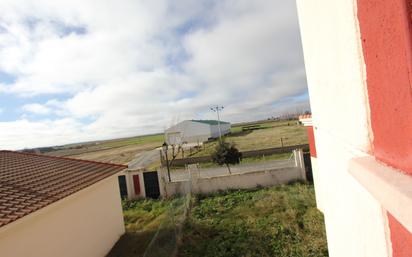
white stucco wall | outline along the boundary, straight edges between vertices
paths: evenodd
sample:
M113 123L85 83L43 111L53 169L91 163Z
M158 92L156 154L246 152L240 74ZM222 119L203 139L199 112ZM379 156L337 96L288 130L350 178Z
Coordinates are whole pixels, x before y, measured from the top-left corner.
M206 194L231 189L244 189L255 188L259 186L268 187L287 183L292 181L301 180L305 180L304 171L306 171L302 162L299 167L280 168L271 170L251 172L239 174L230 174L212 177L198 177L202 170L196 171L191 171L191 180L168 182L165 172L163 170L163 176L160 180L161 195L169 197L175 195L183 195L189 193L201 193Z
M325 188L324 187L322 184L322 176L320 176L318 169L317 158L311 157L311 162L313 179L314 181L316 200L317 208L322 212L324 212L324 209L322 200L324 197L320 194L321 188Z
M132 199L143 198L147 195L146 194L144 185L143 170L139 171L129 170L123 173L126 177L126 182L128 194L128 199ZM136 194L134 185L134 181L133 177L134 175L138 175L139 176L140 190L140 194Z
M124 232L124 227L117 176L113 176L44 208L14 222L1 228L0 229L0 256L9 257L104 257L110 250Z
M348 172L348 164L351 159L368 154L370 148L369 127L364 65L356 15L356 0L297 0L298 12L302 38L308 85L312 111L317 153L317 170L314 174L317 201L325 216L329 253L331 257L387 257L389 252L385 236L385 219L381 206Z
M175 195L183 195L189 192L206 194L231 189L246 189L255 188L259 186L268 187L287 183L293 181L303 179L301 169L295 167L291 168L286 168L274 170L253 172L242 174L236 174L220 176L208 178L192 178L191 182L187 180L183 181L170 182L162 183L161 195L169 197Z
M288 168L266 171L253 172L242 174L235 174L223 176L214 177L210 178L200 178L194 181L192 185L192 192L197 193L201 193L205 194L230 189L244 189L255 188L259 186L267 187L276 185L285 184L291 181L302 179L301 175L302 173L300 168L295 167L293 168Z

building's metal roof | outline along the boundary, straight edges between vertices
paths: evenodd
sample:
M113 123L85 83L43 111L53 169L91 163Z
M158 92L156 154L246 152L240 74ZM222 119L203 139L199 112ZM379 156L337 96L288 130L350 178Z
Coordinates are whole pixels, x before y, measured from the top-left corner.
M218 125L219 120L218 122L218 120L192 120L190 121L202 123L210 125ZM220 122L220 124L230 124L229 122L221 121Z

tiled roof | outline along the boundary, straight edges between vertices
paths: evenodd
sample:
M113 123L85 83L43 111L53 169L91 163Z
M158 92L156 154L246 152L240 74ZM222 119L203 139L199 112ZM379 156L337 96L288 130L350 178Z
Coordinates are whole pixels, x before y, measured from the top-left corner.
M218 125L219 121L217 120L190 120L194 122L202 123L210 125ZM229 122L221 121L220 120L220 124L230 124Z
M110 164L59 157L54 157L34 154L9 151L0 151L0 227L1 227L29 214L98 182L123 170L128 167L123 165Z
M306 115L301 115L299 116L299 120L306 119L311 119L312 117L312 115L310 114L304 114Z
M313 126L312 117L312 115L310 114L306 114L304 115L300 115L299 117L299 121L302 122L303 125L306 126Z

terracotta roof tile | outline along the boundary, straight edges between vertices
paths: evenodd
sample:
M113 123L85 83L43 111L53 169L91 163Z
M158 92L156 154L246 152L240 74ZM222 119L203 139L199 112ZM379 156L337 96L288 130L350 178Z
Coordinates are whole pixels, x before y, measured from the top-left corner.
M305 115L300 115L299 118L299 120L304 119L311 119L312 118L312 114L303 114Z
M98 162L73 159L61 157L54 157L34 154L9 151L0 151L0 227L1 227L59 200L79 191L121 171L128 167L124 165L110 164Z

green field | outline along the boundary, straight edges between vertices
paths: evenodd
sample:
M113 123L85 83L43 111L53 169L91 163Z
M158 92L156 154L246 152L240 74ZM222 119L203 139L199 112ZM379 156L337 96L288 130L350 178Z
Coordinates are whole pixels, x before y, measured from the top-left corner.
M160 146L164 141L164 135L162 134L153 134L155 135L151 135L139 136L130 138L114 140L107 141L102 143L101 146L104 147L111 148L116 147L120 147L132 145L139 145L155 143L159 145Z
M323 216L315 207L315 199L313 186L304 184L294 184L263 189L230 191L206 196L195 196L192 202L193 206L183 227L182 234L178 249L178 256L183 257L260 257L264 256L291 257L328 257ZM124 205L124 212L127 232L112 250L108 257L142 257L156 230L166 219L168 207L183 199L177 198L170 200L139 200ZM164 248L173 238L164 237L157 248ZM167 257L172 255L164 255L161 257Z
M240 161L239 165L246 164L256 163L268 161L279 160L285 160L290 158L292 154L292 153L287 152L289 153L283 153L268 155L264 156L250 157L244 158ZM199 163L199 168L207 168L222 167L216 163L210 162L207 162L203 163ZM180 166L173 166L175 167L179 167ZM181 165L180 168L183 167Z
M76 144L64 146L58 150L47 152L46 154L57 156L63 156L82 159L115 163L126 164L135 158L137 154L160 147L164 141L164 134L149 135L118 139L85 143ZM307 143L307 136L305 128L301 125L298 125L295 119L290 121L266 121L247 124L249 125L233 125L230 135L226 136L227 141L235 143L239 150L243 151L261 149L266 148L281 147L281 137L284 145L294 145ZM202 148L198 151L193 150L191 156L202 156L209 155L214 149L218 141L214 141L206 142ZM241 129L251 125L255 126L257 130L244 131ZM160 165L160 161L150 166L154 169ZM185 151L185 157L189 155L189 151ZM178 158L183 157L180 154Z
M245 151L268 148L281 147L283 141L283 146L305 144L308 142L306 129L301 125L297 124L296 120L290 121L269 121L255 124L259 126L258 129L247 131L242 131L242 126L233 126L230 134L225 137L225 140L235 144L240 151ZM196 152L191 156L203 156L210 155L214 150L219 140L215 140L210 142L205 143L201 151Z

